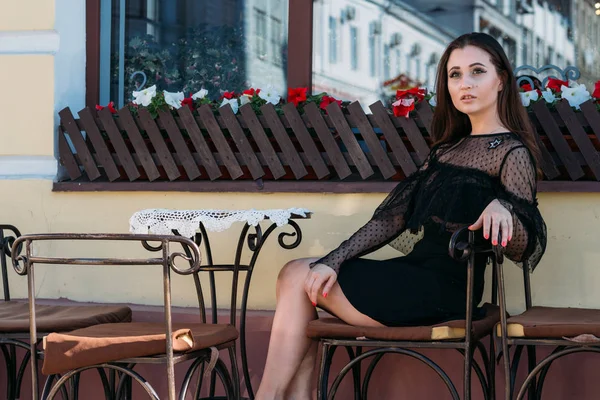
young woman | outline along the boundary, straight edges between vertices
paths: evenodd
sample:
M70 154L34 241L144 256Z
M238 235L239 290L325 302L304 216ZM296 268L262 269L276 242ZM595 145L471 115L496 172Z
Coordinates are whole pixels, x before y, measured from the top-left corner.
M519 263L526 260L533 269L538 263L546 246L546 228L536 203L536 156L538 152L527 114L521 104L515 78L505 53L496 40L482 32L460 36L448 46L440 61L437 74L437 103L431 129L436 144L419 170L399 184L375 211L370 221L336 249L321 259L303 259L291 261L282 269L277 282L277 304L263 378L256 396L256 400L291 399L311 399L318 346L305 335L307 323L318 317L314 306L322 307L349 324L375 327L430 324L464 317L466 298L466 268L448 256L448 243L453 232L464 225L477 232L480 240L502 245L508 258ZM423 236L406 256L381 261L365 259L361 257L422 228ZM485 259L476 259L475 300L481 302L484 285Z

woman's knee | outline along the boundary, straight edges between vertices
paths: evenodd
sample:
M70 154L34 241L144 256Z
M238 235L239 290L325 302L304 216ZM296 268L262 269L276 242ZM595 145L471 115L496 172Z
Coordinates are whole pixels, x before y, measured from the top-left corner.
M278 283L297 282L303 283L305 278L309 271L309 266L311 262L315 260L314 258L302 258L293 260L292 260L285 264L283 268L280 271L278 277Z

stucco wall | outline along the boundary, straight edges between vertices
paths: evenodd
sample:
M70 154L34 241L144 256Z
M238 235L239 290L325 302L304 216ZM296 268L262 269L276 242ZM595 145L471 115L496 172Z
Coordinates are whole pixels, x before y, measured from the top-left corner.
M279 248L274 240L265 247L254 276L250 302L250 308L270 309L274 307L274 284L279 269L289 259L306 256L318 256L335 247L365 222L384 194L262 194L222 193L218 194L141 192L125 193L53 193L51 188L56 169L54 146L58 110L69 104L76 111L82 108L85 92L85 15L84 2L73 0L57 1L0 2L0 27L4 45L0 45L0 85L8 95L0 96L0 222L16 224L23 232L127 232L130 214L144 208L238 208L305 207L314 212L313 219L301 222L305 239L299 248L289 251ZM597 264L600 259L597 233L600 216L600 194L545 193L540 195L540 206L549 228L548 252L533 277L535 304L600 307L600 296L595 289L598 276ZM61 297L84 301L126 301L147 304L158 304L162 300L158 273L135 267L117 269L99 268L65 268L41 267L37 281L39 296L53 298ZM523 309L521 277L518 268L508 267L507 272L508 294L511 311ZM213 239L214 252L225 261L232 259L231 247L237 239L238 228L218 235ZM192 285L186 280L178 278L173 281L176 305L193 305ZM97 254L132 254L139 249L103 248ZM25 296L23 280L14 278L15 296ZM49 252L68 251L86 252L90 247L74 248L50 248ZM376 257L394 256L394 250L388 248L376 253ZM5 43L22 44L18 52ZM27 165L35 166L31 172L22 172ZM32 33L40 34L39 40L31 40ZM222 291L219 299L227 299L227 293Z

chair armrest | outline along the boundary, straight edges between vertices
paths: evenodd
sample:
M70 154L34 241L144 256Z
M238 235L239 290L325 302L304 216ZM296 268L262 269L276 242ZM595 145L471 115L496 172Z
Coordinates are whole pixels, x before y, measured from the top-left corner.
M488 253L496 258L496 262L503 263L503 249L500 245L486 246L476 245L474 239L474 231L470 231L467 226L466 226L455 231L450 239L448 251L450 257L458 261L463 261L467 260L471 253L480 254L484 254Z

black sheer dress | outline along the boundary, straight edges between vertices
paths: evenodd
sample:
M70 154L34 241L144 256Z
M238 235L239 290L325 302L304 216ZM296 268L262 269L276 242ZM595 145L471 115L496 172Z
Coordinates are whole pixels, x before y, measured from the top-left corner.
M466 298L466 264L451 259L448 254L448 243L453 232L476 221L491 201L498 199L513 215L514 229L512 238L505 250L505 256L519 264L527 260L530 268L535 268L545 251L546 239L546 226L537 208L535 163L529 151L514 133L503 133L490 135L471 135L452 143L434 147L425 163L412 175L401 182L375 211L371 220L337 248L310 266L321 263L331 267L338 273L338 282L345 295L356 309L387 326L433 324L447 320L464 318ZM388 260L369 260L361 257L380 248L388 243L406 255ZM478 305L483 295L486 258L476 258L475 281L475 301Z

